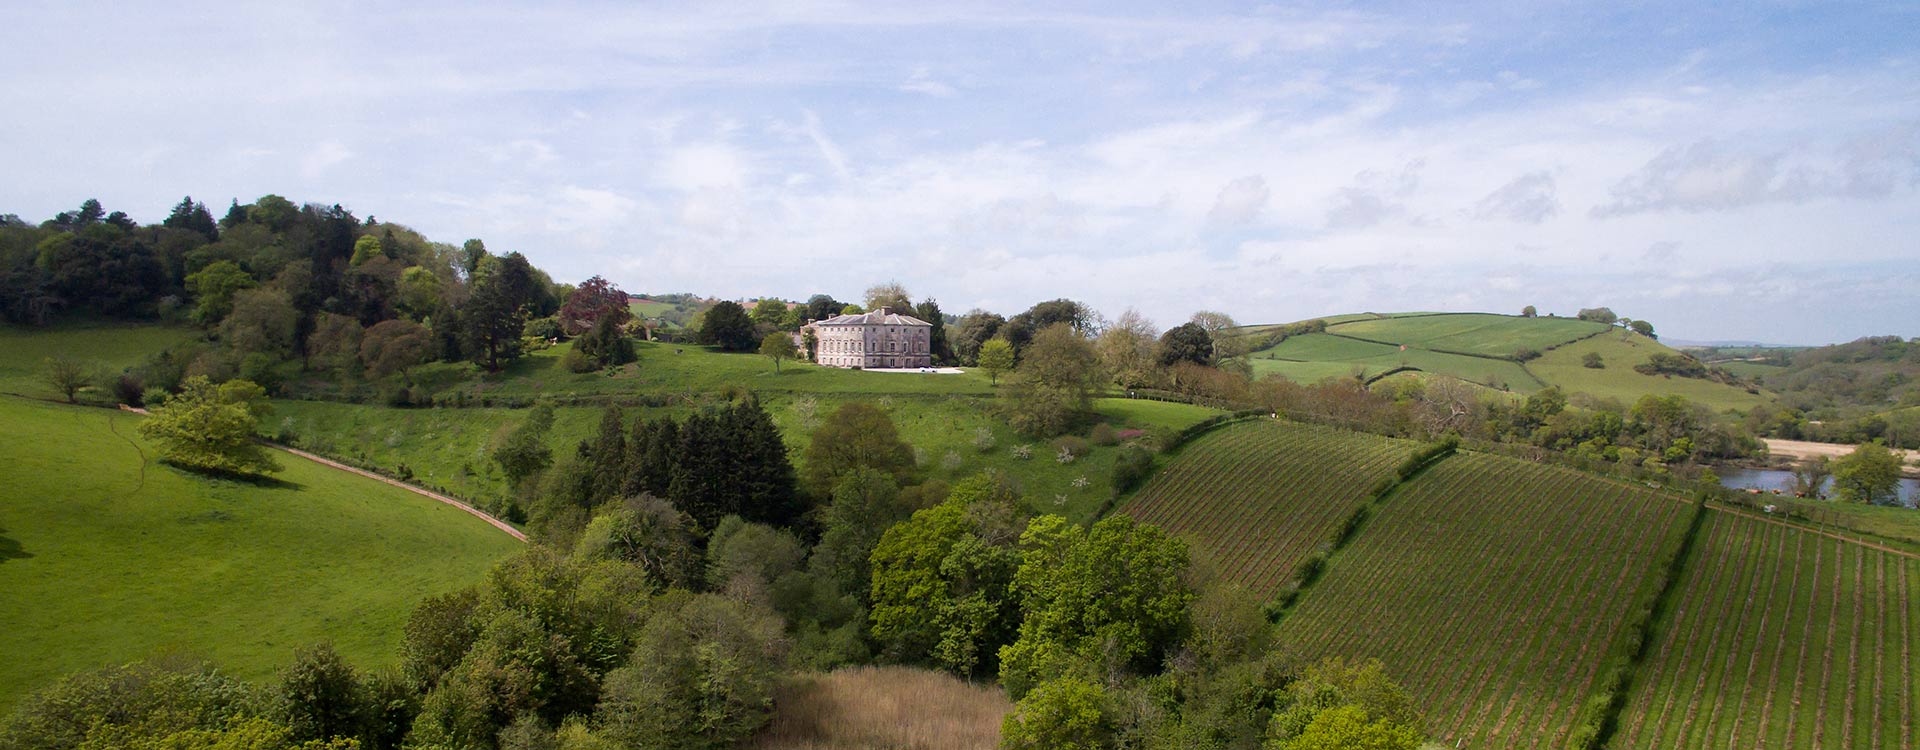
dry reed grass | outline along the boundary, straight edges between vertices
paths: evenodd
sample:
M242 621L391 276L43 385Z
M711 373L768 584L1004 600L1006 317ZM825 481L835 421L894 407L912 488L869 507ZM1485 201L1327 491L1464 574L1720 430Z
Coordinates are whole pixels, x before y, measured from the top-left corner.
M746 746L755 750L991 750L998 745L1001 721L1012 707L1002 691L992 684L975 685L943 673L900 667L859 667L793 678L776 693L776 711L768 725Z

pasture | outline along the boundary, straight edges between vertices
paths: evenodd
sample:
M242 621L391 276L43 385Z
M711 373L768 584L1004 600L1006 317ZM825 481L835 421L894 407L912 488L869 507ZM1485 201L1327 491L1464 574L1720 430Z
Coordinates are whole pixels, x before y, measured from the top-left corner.
M199 333L191 328L138 324L75 321L42 328L30 328L0 325L0 391L42 398L61 397L43 378L43 360L58 355L63 355L113 373L141 363L148 356L193 338Z
M1429 735L1447 747L1557 748L1563 745L1604 660L1618 650L1628 614L1653 599L1658 564L1678 546L1691 507L1671 496L1573 471L1467 452L1439 462L1392 494L1279 625L1277 640L1282 651L1302 664L1326 657L1379 658L1427 714Z
M1531 392L1545 386L1518 363L1506 360L1433 351L1410 346L1403 351L1399 346L1361 340L1327 333L1292 336L1273 347L1251 354L1250 361L1256 375L1277 374L1299 382L1313 382L1330 377L1349 376L1357 372L1368 378L1399 368L1414 368L1428 373L1443 374L1497 389Z
M1330 328L1329 333L1426 349L1494 357L1506 357L1524 349L1539 351L1604 332L1610 327L1600 323L1569 318L1527 318L1486 313L1463 313L1404 316L1343 322Z
M1640 335L1615 332L1582 340L1553 350L1528 364L1528 368L1546 382L1569 392L1616 399L1628 405L1648 394L1678 394L1716 411L1745 410L1771 401L1766 395L1748 392L1743 388L1709 380L1642 374L1632 368L1646 362L1652 354L1674 351L1664 345ZM1605 368L1585 368L1583 360L1588 353L1600 354Z
M521 543L456 508L380 483L281 454L282 471L272 483L256 484L206 478L163 465L134 429L140 416L108 410L57 405L0 397L0 456L6 456L6 480L0 483L0 655L0 710L69 672L135 660L158 653L181 652L209 658L244 678L265 678L287 662L294 648L327 638L354 664L368 669L396 663L402 624L420 599L476 582L493 563L521 548Z
M1189 540L1195 556L1225 581L1239 584L1262 599L1270 598L1292 579L1299 564L1327 544L1345 520L1363 504L1376 481L1393 476L1394 467L1414 449L1415 443L1315 425L1260 419L1216 429L1183 448L1176 459L1156 474L1123 508L1125 513Z
M1658 627L1610 748L1915 748L1920 702L1920 558L1878 550L1729 511L1710 513L1666 619Z

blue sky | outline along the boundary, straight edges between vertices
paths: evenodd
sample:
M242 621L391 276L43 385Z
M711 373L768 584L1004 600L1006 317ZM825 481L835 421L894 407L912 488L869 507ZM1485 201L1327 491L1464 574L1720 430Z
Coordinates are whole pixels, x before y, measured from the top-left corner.
M1448 3L1444 4L1091 4L1074 5L777 3L603 4L153 4L136 10L102 4L30 2L11 6L0 44L13 115L0 120L0 211L40 219L92 197L151 222L186 193L217 207L271 192L405 223L442 242L481 236L493 250L520 250L565 281L601 273L630 291L857 298L866 285L894 278L956 313L977 306L1012 314L1043 298L1074 297L1112 316L1133 306L1166 328L1205 308L1261 323L1362 310L1558 310L1603 304L1655 323L1668 338L1821 342L1920 332L1920 6L1905 4Z

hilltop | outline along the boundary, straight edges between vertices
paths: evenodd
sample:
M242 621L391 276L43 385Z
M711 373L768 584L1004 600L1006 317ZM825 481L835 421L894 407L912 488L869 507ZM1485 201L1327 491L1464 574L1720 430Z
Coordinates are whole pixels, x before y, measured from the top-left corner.
M1551 387L1630 403L1644 395L1681 395L1719 411L1747 409L1770 402L1771 395L1729 373L1718 372L1647 334L1626 328L1578 318L1516 316L1487 313L1347 313L1289 324L1254 325L1237 329L1255 375L1277 375L1305 384L1333 378L1355 378L1371 384L1403 373L1447 376L1498 391L1529 394Z

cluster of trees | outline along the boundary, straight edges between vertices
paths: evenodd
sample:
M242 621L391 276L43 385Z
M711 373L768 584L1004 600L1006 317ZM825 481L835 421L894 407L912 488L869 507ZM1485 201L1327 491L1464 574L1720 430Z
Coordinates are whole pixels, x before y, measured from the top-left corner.
M433 361L469 361L496 371L549 338L582 336L581 356L593 367L632 360L625 295L597 276L577 288L556 284L518 253L494 255L477 239L458 246L432 242L402 225L359 219L341 206L301 205L270 194L244 206L235 201L218 222L202 203L184 198L162 223L144 226L91 200L35 227L10 216L0 223L0 317L18 323L45 325L68 313L191 322L207 334L126 374L131 384L101 383L136 396L150 386L176 392L187 377L203 376L216 383L242 377L273 391L293 379L318 377L357 382L390 381L404 389L414 369Z
M1779 408L1757 409L1747 417L1755 432L1772 437L1851 443L1879 441L1896 448L1920 448L1920 409L1911 408L1920 405L1920 339L1910 340L1895 336L1874 336L1836 345L1800 350L1766 350L1763 363L1779 366L1755 378L1778 396ZM1751 357L1752 351L1738 352L1741 358ZM1715 352L1726 357L1730 352Z
M578 536L600 506L628 497L662 498L692 519L704 534L730 514L787 528L801 524L805 510L794 470L777 427L757 399L748 396L702 410L683 419L635 417L629 421L618 406L605 409L595 435L579 442L573 452L555 458L546 443L553 420L552 405L541 403L491 447L491 456L508 480L516 503L502 513L511 519L525 518L534 534L564 545Z

